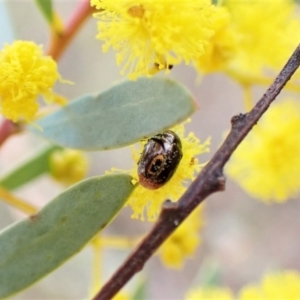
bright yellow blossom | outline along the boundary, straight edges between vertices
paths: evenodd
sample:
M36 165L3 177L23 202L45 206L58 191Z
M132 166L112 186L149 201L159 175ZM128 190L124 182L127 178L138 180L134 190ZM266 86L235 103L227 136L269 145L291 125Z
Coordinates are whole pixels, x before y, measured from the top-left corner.
M300 189L300 108L300 102L295 100L287 100L279 103L274 103L237 149L234 153L226 168L228 175L234 179L251 195L267 202L277 201L282 202L291 197L295 197Z
M281 273L277 273L269 274L265 275L260 286L255 286L253 285L245 287L241 290L239 298L241 300L286 300L300 300L300 276L298 272L292 271L285 271Z
M245 84L251 84L254 78L260 77L264 75L270 75L272 77L283 67L300 40L300 20L297 11L296 1L290 0L245 0L241 1L231 0L225 0L224 3L231 15L231 26L235 33L235 38L238 44L237 50L233 58L228 65L227 72L241 82Z
M32 42L24 41L16 41L11 45L6 45L0 52L0 94L1 112L5 117L14 121L22 120L29 121L33 120L39 106L37 102L38 95L42 95L47 101L62 103L62 98L51 91L55 83L60 77L58 72L56 63L51 57L43 56L42 47Z
M198 70L203 73L207 73L219 71L223 71L226 66L235 55L236 51L238 51L238 46L235 39L235 33L231 26L231 17L226 7L218 7L218 14L213 15L211 20L213 28L214 33L211 37L209 41L205 46L203 55L199 56L195 63Z
M216 14L218 14L218 8L212 5L210 0L179 0L175 1L171 0L144 0L140 1L126 0L91 0L91 5L104 10L94 15L100 19L98 26L99 31L97 38L105 42L102 50L107 51L111 46L117 53L117 65L123 64L122 75L125 71L130 79L135 79L139 76L153 74L153 68L155 65L157 70L166 69L183 61L188 64L203 54L205 48L214 32L212 22Z
M81 151L70 149L63 149L61 150L56 150L51 154L49 163L50 165L50 173L56 180L68 185L75 183L83 179L87 172L88 164L87 159Z
M192 289L188 292L186 298L185 296L185 300L233 300L235 299L232 294L230 290L227 288L211 287L207 287L205 288L198 288ZM254 300L254 299L255 298L251 299Z
M172 268L181 268L184 262L184 258L190 257L194 254L201 241L199 234L200 229L203 227L202 207L197 208L176 230L163 244L159 249L159 254L162 261L165 266Z
M133 209L133 218L139 218L144 221L145 212L149 221L155 221L161 209L161 205L165 200L169 199L176 202L186 189L187 183L195 178L196 174L200 171L203 165L199 164L197 157L200 154L210 151L208 147L210 142L208 138L203 144L200 144L200 140L191 132L185 136L185 131L184 124L175 126L172 130L181 138L183 156L176 171L170 181L160 188L155 190L149 190L138 184L131 195L128 201L128 205ZM137 163L139 160L141 151L147 141L142 141L137 149L133 145L133 157L135 162L135 166L130 175L138 182L137 168Z
M243 300L300 300L300 276L299 272L294 271L290 270L286 270L286 271L274 273L266 274L263 279L261 285L248 285L244 287L240 290L239 297L234 297L231 291L227 288L213 287L195 288L190 290L184 300L232 300L236 299Z
M116 296L114 296L113 300L130 300L131 298L128 294L123 292L119 292Z

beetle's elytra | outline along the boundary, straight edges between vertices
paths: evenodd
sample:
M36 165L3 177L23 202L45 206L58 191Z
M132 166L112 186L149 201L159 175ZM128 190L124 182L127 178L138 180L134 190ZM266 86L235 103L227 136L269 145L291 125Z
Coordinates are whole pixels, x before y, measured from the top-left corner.
M183 155L182 152L182 147L180 139L177 134L170 130L164 132L151 137L145 145L142 153L140 158L138 162L138 171L139 181L141 185L148 189L154 190L161 187L170 180L176 170Z

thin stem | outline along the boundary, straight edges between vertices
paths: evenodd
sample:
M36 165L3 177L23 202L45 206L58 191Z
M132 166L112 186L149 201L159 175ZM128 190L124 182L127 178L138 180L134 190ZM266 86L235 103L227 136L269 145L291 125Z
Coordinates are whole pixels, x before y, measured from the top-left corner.
M223 167L237 147L242 141L275 99L285 85L300 65L300 45L299 45L274 82L251 111L246 114L241 114L232 118L232 127L230 132L223 144L204 168L177 203L169 201L165 202L158 220L152 229L133 252L114 274L93 299L94 300L105 300L112 299L115 294L133 277L133 275L141 270L146 262L159 247L172 233L205 198L215 192L225 190L225 178L223 175Z
M1 187L0 188L0 196L1 200L2 200L11 206L15 207L20 210L26 213L27 214L31 215L36 213L38 209L34 206L28 203L21 199L16 197L8 191Z
M4 120L3 120L1 125L0 126L0 146L2 146L5 141L11 136L22 131L22 127L20 124L12 122L11 120L6 119Z
M102 261L103 252L103 248L102 237L98 234L90 243L92 247L93 255L93 261L92 268L93 272L92 276L92 280L91 295L95 294L102 284L102 273L101 269L103 260Z
M91 16L95 9L91 7L89 0L82 0L76 8L66 26L65 30L61 33L53 33L49 48L47 52L53 59L58 60L72 39L87 19Z
M120 249L127 250L132 248L142 239L140 238L130 238L119 236L102 236L101 238L103 247L108 248L116 249Z
M141 238L130 239L125 237L119 236L104 236L98 234L90 243L93 252L92 275L91 295L95 295L101 286L102 284L102 273L101 269L103 266L103 250L106 248L111 248L115 249L124 250L132 249L135 244L136 246L137 242L141 240Z
M249 75L245 76L245 74L239 74L238 72L230 70L226 70L226 74L230 77L234 79L238 82L243 86L252 86L256 85L265 86L269 86L272 84L273 80L272 78L264 76L260 75L262 76L256 75L258 76ZM300 84L294 81L292 82L288 82L285 87L286 90L293 92L299 93L300 91Z
M271 78L263 77L256 77L251 79L253 79L252 85L259 85L268 86L272 83L272 79ZM294 82L288 82L285 88L287 90L293 92L299 93L300 91L300 85Z

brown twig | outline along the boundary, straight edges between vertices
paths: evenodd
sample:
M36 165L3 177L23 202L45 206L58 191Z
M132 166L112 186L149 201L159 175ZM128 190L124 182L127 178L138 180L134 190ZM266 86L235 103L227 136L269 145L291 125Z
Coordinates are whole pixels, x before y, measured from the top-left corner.
M223 175L223 167L237 147L268 108L294 73L300 64L300 44L274 82L260 100L250 112L246 114L242 114L233 117L231 121L232 127L230 132L223 144L177 203L174 203L168 200L164 204L159 218L151 231L143 240L136 249L119 268L93 299L94 300L106 300L110 299L130 280L133 275L141 270L146 262L159 247L184 220L206 197L215 192L224 190L225 186L225 178Z
M4 119L1 124L0 127L0 148L2 145L9 137L22 131L22 127L20 124L12 122L11 120L5 119Z
M77 32L87 19L91 16L93 12L97 11L93 8L92 8L90 4L90 0L82 0L75 9L71 16L71 17L67 23L66 27L63 32L53 32L52 37L49 48L47 52L48 55L52 56L53 59L58 60L63 52Z

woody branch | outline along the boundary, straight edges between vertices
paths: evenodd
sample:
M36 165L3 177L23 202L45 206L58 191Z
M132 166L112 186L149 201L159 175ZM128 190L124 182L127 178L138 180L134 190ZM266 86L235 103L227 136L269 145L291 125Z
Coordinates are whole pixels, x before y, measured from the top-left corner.
M300 65L300 44L298 46L282 70L273 83L259 101L249 113L234 116L231 121L232 126L230 132L222 145L198 176L183 195L178 202L174 203L168 200L164 204L158 220L151 231L147 235L132 253L113 275L110 279L92 300L104 300L111 299L135 274L141 270L146 262L159 247L202 201L215 192L224 190L225 186L225 178L223 175L223 168L235 150L275 99L285 85Z

